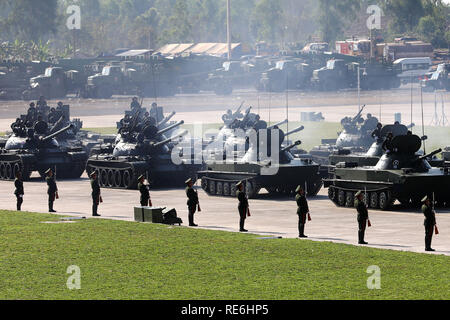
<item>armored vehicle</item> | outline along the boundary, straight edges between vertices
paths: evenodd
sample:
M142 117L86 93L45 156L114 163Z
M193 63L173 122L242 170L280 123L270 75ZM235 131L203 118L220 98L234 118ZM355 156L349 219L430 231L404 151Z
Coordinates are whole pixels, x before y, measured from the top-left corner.
M224 117L225 125L214 142L205 149L205 156L207 169L198 173L203 189L210 195L217 196L234 197L236 193L235 184L240 181L245 181L245 189L250 198L255 198L263 187L273 194L292 194L298 185L305 186L309 195L314 196L318 193L322 186L322 182L319 173L319 165L315 163L309 158L295 157L290 153L291 149L301 144L300 140L283 148L282 144L286 136L302 129L298 128L286 134L276 126L268 127L266 122L260 120L258 115L250 113L249 108L244 117L239 120L239 113L228 114ZM263 157L276 150L276 160Z
M422 84L424 88L429 90L427 91L436 90L445 90L450 91L450 64L444 63L443 64L439 64L435 72L432 73L430 78L428 79L422 80Z
M308 64L304 63L304 61L299 59L285 59L277 62L275 67L270 69L266 72L262 73L258 88L260 91L273 92L280 92L285 90L298 89L305 89L309 88L311 76L313 72L312 67Z
M417 135L405 135L395 137L392 141L389 152L383 155L375 166L356 167L351 163L339 163L334 170L333 177L324 180L324 185L328 190L329 198L338 206L353 207L355 193L361 190L365 192L365 201L371 208L385 210L390 209L397 199L403 205L420 206L420 200L426 195L435 199L438 205L450 204L450 197L448 192L450 185L450 176L447 168L432 168L426 159L442 151L438 150L427 155L421 156L415 153L421 148L422 141Z
M181 187L188 178L195 178L202 165L196 165L191 161L183 160L181 164L175 164L172 160L172 152L179 139L186 135L186 131L180 133L169 138L165 134L181 126L184 122L179 122L161 129L168 120L164 118L163 123L157 123L153 117L143 117L142 112L138 111L130 118L124 121L114 144L94 148L87 163L86 169L89 174L94 171L98 171L100 185L107 188L132 189L137 188L137 180L140 175L145 175L153 187Z
M52 168L56 174L58 179L64 179L79 178L84 171L87 155L81 148L76 148L62 147L55 138L74 128L72 124L54 132L49 131L47 123L43 121L38 121L33 128L28 128L24 125L19 125L14 128L14 133L7 141L5 147L1 149L0 158L0 180L13 180L16 172L20 171L24 180L28 180L33 171L37 171L44 178L46 169Z
M347 117L341 120L343 130L338 136L337 140L329 139L322 140L322 145L314 147L310 152L314 160L322 165L329 165L329 156L334 153L343 155L348 154L351 152L357 152L362 153L367 152L374 141L372 135L373 132L376 128L378 123L378 119L370 114L367 114L367 118L365 121L362 116L365 107L364 105L354 118Z
M329 160L330 165L334 166L342 162L351 163L357 166L375 166L384 153L383 145L389 133L394 137L401 135L408 135L408 127L400 124L395 124L393 125L387 125L383 127L380 131L378 136L373 135L374 142L373 143L367 152L363 153L359 152L353 152L349 149L342 149L334 152L330 155Z

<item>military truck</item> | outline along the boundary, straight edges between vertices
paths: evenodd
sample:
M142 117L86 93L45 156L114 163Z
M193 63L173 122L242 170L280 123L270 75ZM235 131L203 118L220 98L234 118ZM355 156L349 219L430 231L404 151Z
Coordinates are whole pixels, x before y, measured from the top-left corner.
M33 100L37 99L41 96L45 96L49 99L60 98L64 98L67 94L72 93L79 94L82 87L83 87L85 80L83 73L76 70L63 71L65 70L60 67L50 67L46 69L44 74L31 78L29 82L29 88L23 92L22 97L25 100Z
M300 89L306 89L310 87L310 80L313 73L312 67L303 60L297 59L285 59L277 62L275 66L262 74L258 86L258 90L268 92L281 92L285 90Z

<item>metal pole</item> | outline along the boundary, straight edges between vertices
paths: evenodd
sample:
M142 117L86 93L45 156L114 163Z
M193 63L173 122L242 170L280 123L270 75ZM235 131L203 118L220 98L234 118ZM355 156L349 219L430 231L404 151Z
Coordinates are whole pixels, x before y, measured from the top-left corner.
M421 102L422 121L422 135L424 138L425 134L424 117L423 99L423 89L422 84L420 84ZM423 142L424 154L426 154L426 144L425 139Z
M231 40L232 42L231 35L231 0L227 0L227 36L228 54L228 60L231 61L232 55Z
M361 110L360 93L360 66L358 66L357 71L357 75L358 91L358 112L362 111Z
M286 74L286 111L287 127L287 131L285 132L289 133L289 77L287 72ZM286 143L289 144L289 138L287 135L286 140L287 140Z
M410 124L412 125L413 121L413 78L411 74L411 80L410 78L411 86L411 120ZM413 132L413 127L411 127L411 132Z

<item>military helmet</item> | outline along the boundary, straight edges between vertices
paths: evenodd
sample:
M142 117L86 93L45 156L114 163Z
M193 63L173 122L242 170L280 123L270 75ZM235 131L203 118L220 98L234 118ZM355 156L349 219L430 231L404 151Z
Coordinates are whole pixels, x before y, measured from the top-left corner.
M363 195L363 192L362 191L358 191L355 195L356 198L360 196L361 195Z
M424 203L428 200L429 200L428 196L426 196L420 201L423 203Z
M192 182L194 181L190 178L189 179L185 181L186 186L187 185Z
M237 187L239 187L243 185L243 181L241 181L237 183L236 186Z
M52 169L50 168L46 170L45 173L46 174L48 175L51 171L52 173Z
M97 173L98 172L94 171L90 174L90 177L94 177L92 176L97 175Z
M145 176L144 175L140 175L137 180L138 181L139 181L145 178Z
M302 185L301 187L300 185L296 188L295 192L298 193L301 191L303 191Z

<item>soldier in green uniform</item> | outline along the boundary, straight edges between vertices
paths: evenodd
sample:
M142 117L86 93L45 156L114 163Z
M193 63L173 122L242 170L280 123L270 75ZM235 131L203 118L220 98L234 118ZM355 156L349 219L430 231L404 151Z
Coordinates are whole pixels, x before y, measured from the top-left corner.
M359 191L355 196L355 201L354 205L358 213L357 220L358 220L359 230L358 235L359 233L359 244L368 244L368 243L364 241L366 227L368 219L369 220L367 207L364 201L364 197L362 191Z
M53 172L50 168L44 173L47 175L46 180L48 188L48 198L49 212L57 212L53 209L53 205L56 198L58 198L58 189L55 180Z
M189 226L194 227L196 227L199 226L194 223L194 214L196 213L199 202L198 195L197 191L193 189L193 183L192 179L188 179L185 183L187 186L185 190L188 198L187 204L188 208L189 216Z
M244 229L245 222L247 215L249 207L248 200L247 196L244 190L244 186L242 181L235 186L238 188L237 195L237 197L239 201L239 205L238 207L240 218L240 232L248 232L248 230Z
M24 189L21 172L19 170L15 175L15 179L14 183L15 187L15 191L14 193L16 197L17 201L17 211L21 211L21 206L23 202L24 190Z
M138 178L138 188L140 192L141 197L140 198L140 203L142 207L152 206L151 200L150 197L149 186L145 184L145 177L146 176L142 175Z
M299 219L298 227L299 231L299 238L307 238L307 237L304 233L305 226L307 217L307 215L309 212L309 208L305 193L302 187L298 186L296 190L297 195L296 195L295 199L298 207L297 212Z
M425 251L435 251L435 250L431 248L432 236L433 236L434 228L436 224L435 213L433 209L429 198L426 195L426 197L422 199L423 206L422 207L422 211L425 217L424 225L425 227Z
M101 192L100 185L99 185L97 172L93 171L90 176L91 177L90 181L92 190L91 196L92 195L93 202L92 211L92 215L95 217L99 217L98 211L98 207L100 203Z

